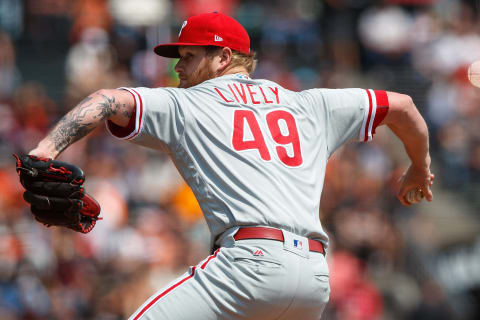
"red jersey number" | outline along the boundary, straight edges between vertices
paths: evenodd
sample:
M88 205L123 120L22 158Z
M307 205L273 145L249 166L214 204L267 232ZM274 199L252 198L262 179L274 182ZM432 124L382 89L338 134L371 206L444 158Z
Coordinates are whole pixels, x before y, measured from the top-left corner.
M299 166L303 163L303 159L301 151L298 131L295 119L291 113L283 110L270 111L266 116L267 126L274 141L278 144L275 149L279 158L285 165L293 167ZM257 119L252 111L248 110L235 110L234 114L232 142L233 148L237 151L256 149L263 160L270 161L271 157L263 134ZM244 130L246 124L249 128L253 138L249 140L245 140L245 134ZM282 132L280 125L281 122L285 122L288 133ZM290 144L293 151L293 155L289 157L286 146Z
M253 112L248 110L235 110L234 115L234 126L233 131L232 142L233 148L237 151L241 151L251 149L257 149L259 153L261 158L266 161L270 161L271 157L265 142L262 132ZM245 121L248 126L253 136L253 140L244 141L244 127Z

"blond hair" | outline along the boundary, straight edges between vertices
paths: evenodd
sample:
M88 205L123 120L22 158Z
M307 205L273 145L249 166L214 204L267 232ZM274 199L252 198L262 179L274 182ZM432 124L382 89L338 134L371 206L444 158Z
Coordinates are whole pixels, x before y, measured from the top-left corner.
M232 49L232 59L230 64L227 68L232 68L241 66L245 68L250 75L255 69L257 64L256 52L251 49L249 55ZM221 47L213 46L206 46L206 52L207 56L213 56L218 53L218 51L222 49Z
M255 51L250 50L250 52L248 55L237 51L233 51L232 59L230 65L232 67L241 66L245 67L245 68L250 75L255 69L257 64L256 53Z

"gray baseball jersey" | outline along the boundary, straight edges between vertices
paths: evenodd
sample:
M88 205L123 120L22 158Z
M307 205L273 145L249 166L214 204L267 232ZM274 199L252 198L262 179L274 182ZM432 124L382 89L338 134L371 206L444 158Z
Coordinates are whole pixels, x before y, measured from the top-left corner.
M251 79L238 73L211 79L189 89L173 88L123 88L132 94L136 102L135 114L126 128L121 128L110 122L106 126L114 136L152 148L165 150L169 153L179 171L193 191L201 207L214 239L228 229L237 226L268 226L284 229L299 235L320 240L326 245L329 240L319 221L319 207L327 160L333 152L348 140L367 141L371 139L376 126L383 119L388 103L385 91L378 91L359 89L313 89L300 92L290 91L271 81Z

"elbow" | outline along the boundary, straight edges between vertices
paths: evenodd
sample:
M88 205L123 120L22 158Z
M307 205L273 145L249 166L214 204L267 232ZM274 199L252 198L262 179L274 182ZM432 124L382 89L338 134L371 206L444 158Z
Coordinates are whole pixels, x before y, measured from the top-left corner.
M411 118L414 113L417 113L417 110L412 98L408 95L402 94L402 98L401 105L399 109L399 115L398 117L402 120L406 120L407 118Z
M405 115L409 114L412 110L416 110L416 107L411 96L410 96L406 94L398 94L398 99L397 99L395 108L399 114Z
M402 94L402 98L404 101L403 100L404 107L407 111L412 109L416 109L416 107L411 96L404 94Z
M406 120L408 118L412 116L412 114L418 112L412 98L409 95L391 92L388 92L389 106L389 110L386 117L383 122L384 124L391 125L395 125Z
M402 114L403 119L413 119L422 118L412 98L408 95L404 95L404 100Z

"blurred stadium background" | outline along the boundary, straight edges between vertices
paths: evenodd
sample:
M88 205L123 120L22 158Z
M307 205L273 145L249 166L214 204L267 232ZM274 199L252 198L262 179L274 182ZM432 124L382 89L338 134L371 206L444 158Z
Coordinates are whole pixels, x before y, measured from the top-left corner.
M430 126L433 167L436 177L434 203L405 208L395 198L395 183L408 161L398 140L381 127L372 143L348 145L338 152L329 163L320 216L331 237L328 259L331 266L331 301L323 319L353 320L384 319L480 319L480 91L468 83L465 71L471 62L480 58L480 2L453 0L270 0L266 1L214 0L0 0L0 319L123 319L132 313L148 296L208 254L209 235L195 199L164 155L112 138L101 128L62 154L60 159L73 162L83 167L87 175L87 188L101 203L104 218L90 234L84 235L57 228L48 229L33 220L22 198L22 190L14 170L13 152L27 152L35 146L52 124L84 97L97 89L124 86L176 86L177 80L173 67L175 61L156 57L151 50L155 44L175 37L184 18L196 13L218 11L234 16L246 27L252 37L252 48L258 52L259 66L253 77L271 79L294 91L315 87L358 87L393 90L411 95Z

